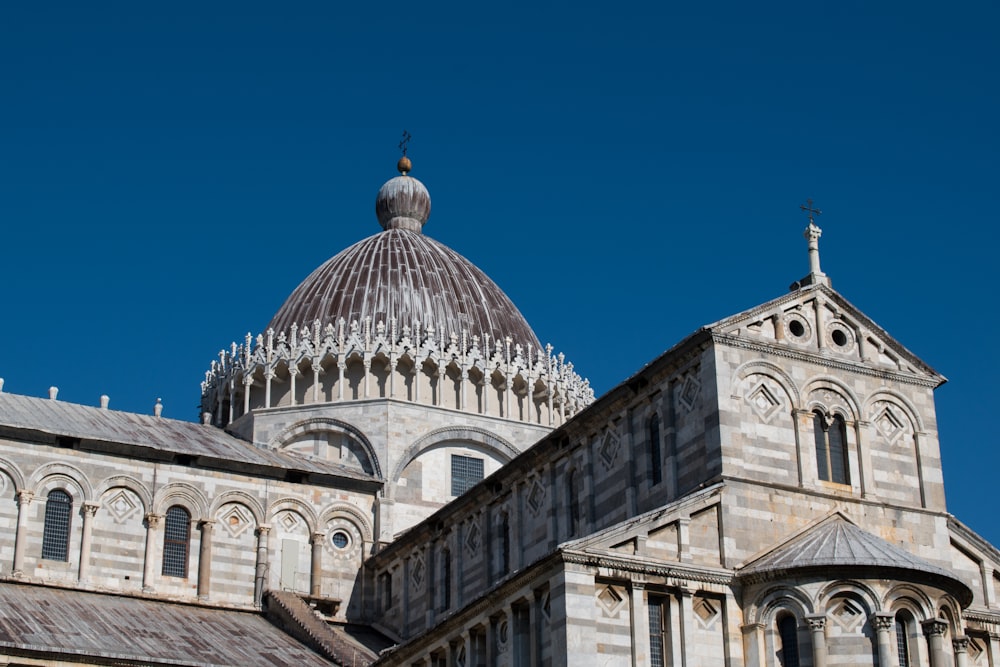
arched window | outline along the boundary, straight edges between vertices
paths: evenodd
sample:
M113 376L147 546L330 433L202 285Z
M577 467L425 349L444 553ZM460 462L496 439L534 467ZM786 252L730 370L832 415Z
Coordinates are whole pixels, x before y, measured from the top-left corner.
M188 574L188 557L190 538L190 513L184 508L175 504L167 510L165 518L163 560L162 558L162 575L167 576L187 578Z
M895 620L895 625L896 643L899 667L910 667L907 622L907 617L901 612L896 615Z
M579 496L577 487L578 479L578 475L576 470L571 470L567 477L567 497L569 529L569 536L575 536L578 530L580 514L579 503Z
M842 416L836 414L830 423L820 411L814 411L814 432L818 471L821 480L844 484L849 484L846 436L846 426Z
M70 527L73 502L71 496L65 491L57 489L48 493L45 510L42 551L42 558L51 560L68 561Z
M779 618L778 623L778 632L781 643L781 649L780 651L782 667L799 667L799 656L798 643L797 622L794 616L786 614Z
M650 420L648 429L649 441L649 453L650 459L651 481L653 485L661 484L663 472L663 464L660 433L660 421L658 415L654 414Z

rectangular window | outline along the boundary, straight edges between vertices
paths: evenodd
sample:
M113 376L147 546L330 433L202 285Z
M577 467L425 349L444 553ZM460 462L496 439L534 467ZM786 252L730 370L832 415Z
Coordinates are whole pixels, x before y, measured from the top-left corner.
M460 496L484 478L484 463L483 459L452 454L451 459L451 495Z
M666 667L664 650L665 649L663 601L660 599L650 599L648 603L649 628L650 636L650 663L651 667Z

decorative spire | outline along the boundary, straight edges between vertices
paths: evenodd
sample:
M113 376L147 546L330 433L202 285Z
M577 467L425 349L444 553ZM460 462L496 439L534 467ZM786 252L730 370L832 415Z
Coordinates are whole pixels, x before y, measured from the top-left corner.
M399 146L403 154L396 166L401 175L389 180L380 188L376 200L376 214L380 224L384 230L397 229L420 233L429 216L431 206L429 193L424 185L418 180L408 175L412 168L412 161L406 156L407 144L410 138L409 133L405 132Z
M805 205L800 205L800 209L807 214L809 223L804 232L804 237L808 242L808 249L810 269L809 275L797 284L801 286L820 283L830 286L829 278L820 269L820 259L818 241L822 234L822 229L815 224L815 217L821 215L822 211L813 206L813 201L810 197Z
M402 153L402 156L397 164L397 170L405 177L412 169L412 164L410 160L407 156L408 144L412 137L410 133L404 129L401 141L398 146Z

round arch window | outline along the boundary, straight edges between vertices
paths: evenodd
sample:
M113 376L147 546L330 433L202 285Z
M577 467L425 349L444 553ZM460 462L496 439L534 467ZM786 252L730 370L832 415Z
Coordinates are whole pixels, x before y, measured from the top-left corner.
M338 529L331 537L331 541L334 547L341 550L346 549L350 546L351 541L349 535L344 531Z

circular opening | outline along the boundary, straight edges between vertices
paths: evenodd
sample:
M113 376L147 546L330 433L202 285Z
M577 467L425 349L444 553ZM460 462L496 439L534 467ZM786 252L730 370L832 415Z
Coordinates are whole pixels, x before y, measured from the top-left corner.
M788 328L791 334L795 337L800 337L804 336L805 332L805 328L802 322L798 320L791 320L788 325Z
M339 549L343 549L347 548L350 542L349 536L345 532L341 531L338 531L333 534L331 540L334 546Z
M846 346L848 343L848 338L846 334L843 330L839 329L834 329L831 335L833 341L837 346L842 347Z

